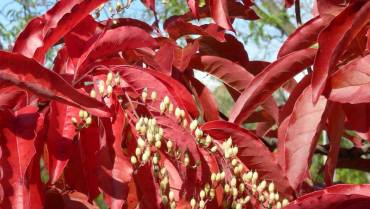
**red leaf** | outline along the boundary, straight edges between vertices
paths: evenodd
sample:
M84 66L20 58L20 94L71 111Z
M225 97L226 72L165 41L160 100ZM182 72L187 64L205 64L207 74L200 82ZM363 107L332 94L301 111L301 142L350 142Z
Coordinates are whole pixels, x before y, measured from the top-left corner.
M221 27L227 30L232 30L232 26L229 17L228 7L227 0L208 0L210 3L209 8L210 6L211 15L214 21Z
M321 15L325 15L327 14L336 16L337 15L346 8L348 0L317 0L317 5L319 14Z
M194 42L188 44L186 47L182 48L176 47L175 50L174 57L174 61L173 65L179 70L183 73L188 66L190 61L193 56L199 49L199 43L198 41L194 41Z
M166 76L158 72L152 70L148 70L150 74L154 76L166 86L168 90L175 99L176 103L181 107L184 107L187 112L194 118L197 118L199 114L198 109L195 103L192 95L186 88L186 87L176 80L171 77Z
M98 209L99 207L95 205L92 204L91 201L89 201L87 196L84 194L77 192L73 192L71 193L67 193L63 195L63 199L64 203L66 209Z
M203 113L204 111L204 116L203 116L205 121L209 121L216 120L220 119L216 100L215 99L209 89L199 81L192 77L190 79L192 84L194 88L197 93L197 96L202 107Z
M212 38L208 37L201 37L199 40L200 44L200 48L199 50L201 55L208 55L217 56L223 58L225 58L238 64L249 70L248 66L249 64L249 60L248 55L245 49L243 44L239 41L234 36L229 34L225 34L225 42L220 42Z
M3 127L0 133L2 138L1 143L1 149L2 155L0 160L0 164L4 172L1 180L1 184L4 190L5 199L0 204L1 208L41 208L43 203L32 197L36 194L31 194L29 188L31 183L29 177L30 176L25 174L28 169L32 169L33 166L31 162L36 153L35 140L42 127L43 121L43 117L37 112L37 108L31 106L27 106L14 113L14 117L10 112L1 115L3 118L5 115L6 124L1 126Z
M234 122L238 124L242 123L253 111L259 105L266 99L276 90L280 87L287 81L291 79L298 73L312 64L316 53L316 49L312 49L308 49L300 50L282 57L276 61L271 64L255 77L249 84L238 99L232 109L230 115L229 121Z
M285 106L281 107L279 114L279 122L281 122L290 115L293 110L294 106L294 105L299 97L306 88L310 84L312 73L311 73L307 75L298 83L298 84L290 94L288 99L284 105Z
M51 184L54 184L59 178L62 174L71 156L71 152L73 140L76 135L75 126L72 122L71 118L74 117L78 118L79 111L77 108L53 101L50 104L50 110L48 122L48 134L47 140L49 167L49 177Z
M66 184L72 188L87 195L90 201L94 199L98 196L100 192L98 188L98 178L97 174L98 168L97 159L98 161L99 141L100 131L98 125L98 123L94 118L91 125L87 128L82 128L79 135L79 138L75 139L75 140L71 149L72 154L64 171L64 175Z
M316 42L320 32L322 30L330 23L331 16L319 17L321 16L316 16L316 17L307 22L294 31L292 34L290 34L288 38L280 49L277 57L281 57L286 55L292 52L310 47L312 45Z
M300 1L298 0L285 0L285 7L287 8L291 7L294 3L296 1Z
M314 65L314 70L312 79L313 101L316 102L324 90L329 74L336 70L336 65L340 57L356 36L366 25L370 16L370 2L358 1L347 8L331 21L331 23L320 33L318 41L320 47L317 54Z
M199 16L199 0L187 0L187 2L188 6L194 17L198 18Z
M170 38L176 40L181 37L187 35L196 35L209 36L221 42L226 40L224 36L225 32L222 28L219 27L215 24L211 24L199 26L194 25L185 21L184 19L177 17L173 17L169 19L168 19L164 25L165 30L168 32Z
M235 144L239 147L238 158L250 169L257 170L263 180L264 179L274 182L280 194L283 194L289 196L293 194L293 191L283 171L277 161L273 155L259 138L258 138L252 133L247 130L240 127L232 123L224 121L212 121L206 123L201 126L202 130L218 140L222 140L223 141L230 137L232 138L234 144Z
M313 208L318 209L352 209L367 208L370 203L370 185L366 184L361 185L343 184L332 186L321 190L307 194L299 198L284 208L285 209L309 209Z
M370 55L366 55L368 56L358 58L343 66L336 72L331 76L331 91L329 97L330 100L342 103L349 103L353 104L370 102L370 94L368 93L368 89L370 86L370 70L368 66L370 65Z
M99 167L98 173L99 183L99 187L103 190L106 202L110 209L121 209L125 203L127 203L128 194L132 192L129 187L130 182L133 181L132 174L133 176L133 168L128 157L123 154L123 150L121 146L122 142L127 136L126 118L125 118L123 110L117 107L118 111L115 118L112 122L108 118L102 119L101 128L100 150L98 159ZM123 171L122 168L126 168Z
M0 107L6 109L8 108L9 109L17 110L21 108L22 107L26 106L27 92L15 86L7 86L9 87L0 88Z
M13 51L24 55L28 57L34 57L38 62L43 62L45 55L49 48L53 46L57 42L66 34L71 30L81 21L94 9L107 0L92 0L88 1L74 0L63 0L56 3L54 7L48 11L45 15L32 19L22 33L19 36L16 41Z
M50 99L56 100L60 102L85 109L92 114L104 117L110 116L110 112L104 104L90 97L79 92L75 89L60 76L57 74L45 68L35 61L18 54L16 54L0 51L0 69L0 80L10 82L20 87L30 91L40 96Z
M142 209L157 209L161 208L161 197L159 193L159 188L157 183L155 182L154 175L151 170L153 170L149 164L145 164L145 165L140 167L136 172L134 176L135 183L137 187L140 198L139 208Z
M145 2L146 6L154 12L155 12L155 0L145 0Z
M249 82L253 79L253 75L247 71L241 66L229 60L214 56L210 56L207 55L203 56L194 57L191 62L191 67L197 69L201 70L210 74L216 77L222 81L227 85L237 91L242 92Z
M345 115L340 104L336 103L332 104L329 110L328 123L328 133L330 145L330 148L327 157L328 157L325 163L324 172L324 178L325 182L328 186L333 184L333 179L335 170L337 163L340 146L340 143L342 135L344 131L344 123Z
M326 119L326 114L327 101L324 97L320 97L320 99L316 105L313 105L312 100L312 91L310 86L308 86L295 103L293 111L290 116L285 119L288 120L279 127L278 158L280 164L285 171L290 183L295 190L300 185L307 176L310 163L319 135L322 129L322 124Z
M123 26L108 30L102 33L97 36L92 38L93 43L85 52L81 57L77 69L78 69L75 78L78 78L86 73L88 69L88 65L93 62L97 59L107 56L115 54L119 52L142 47L152 47L156 45L156 41L151 37L149 33L137 27L131 26Z

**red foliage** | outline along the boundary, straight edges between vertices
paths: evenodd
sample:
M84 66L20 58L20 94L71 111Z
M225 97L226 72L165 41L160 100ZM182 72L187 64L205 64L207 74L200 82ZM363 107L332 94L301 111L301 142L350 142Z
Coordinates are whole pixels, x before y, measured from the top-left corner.
M369 102L369 38L370 2L361 0L317 0L317 15L292 33L280 49L278 59L271 63L250 60L243 46L232 33L235 18L254 20L258 18L252 9L253 1L209 0L201 8L198 0L187 0L190 12L167 19L163 27L170 37L163 37L158 29L138 20L123 18L98 22L90 14L105 0L61 0L44 15L33 19L19 36L12 52L0 51L0 208L98 208L92 201L102 192L108 208L223 208L311 208L370 208L370 185L332 185L335 168L346 167L369 171L367 154L354 159L342 158L340 144L341 137L353 141L354 149L361 150L370 133ZM220 113L211 91L193 75L196 69L218 78L225 85L236 102L229 116ZM328 133L329 147L324 171L326 187L318 189L310 181L309 168L320 137L324 130ZM61 45L51 70L42 65L46 54L56 43ZM271 95L280 88L289 93L289 99L279 106ZM211 17L215 23L193 26L191 19ZM311 66L307 75L297 83L293 77ZM145 0L144 4L155 12L155 0ZM238 125L256 122L256 128L248 130ZM182 49L175 41L185 36L187 43ZM48 173L48 182L41 182L41 171ZM292 6L295 1L285 0L286 7Z

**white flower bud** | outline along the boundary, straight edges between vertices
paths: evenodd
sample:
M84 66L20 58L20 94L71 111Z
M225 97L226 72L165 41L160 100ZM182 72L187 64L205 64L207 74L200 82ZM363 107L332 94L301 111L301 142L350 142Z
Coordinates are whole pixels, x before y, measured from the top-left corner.
M251 181L253 173L254 172L250 171L248 172L243 174L243 181L247 183L249 183Z
M266 186L266 181L264 180L258 185L257 190L260 194L265 188Z
M187 127L188 123L187 119L184 118L182 121L182 127L185 128Z
M230 191L230 186L227 184L225 184L224 187L224 191L227 195Z
M89 115L90 114L86 111L83 111L83 119L87 119Z
M275 189L275 186L273 182L272 181L269 185L268 190L270 193L273 193Z
M107 88L107 94L110 95L111 95L113 91L113 87L110 85L108 85Z
M274 196L275 197L274 193L269 193L269 201L271 204L274 200Z
M76 125L78 123L76 117L71 117L71 120L74 125Z
M171 103L170 103L168 108L168 112L171 113L173 112L174 108L173 104Z
M174 195L173 191L170 191L168 195L170 201L173 201L174 199Z
M189 165L190 161L189 155L187 154L185 154L184 159L184 165L187 166Z
M84 110L79 110L79 116L82 120L84 117Z
M156 141L155 143L155 147L158 149L162 148L161 147L161 141Z
M283 207L287 206L289 203L290 202L286 199L283 199L282 204Z
M170 104L170 101L168 96L165 96L163 100L163 104L164 103L166 107Z
M121 81L121 78L119 74L118 73L115 75L115 79L114 80L116 85L119 86Z
M274 197L275 201L278 201L280 198L279 193L275 193Z
M177 119L180 118L181 114L181 109L177 107L176 106L175 112L175 116Z
M246 196L243 201L244 204L247 204L250 200L250 196Z
M98 85L99 94L102 95L104 94L105 86L104 81L101 80Z
M93 88L90 92L90 97L95 98L96 98L96 92Z
M222 174L218 173L216 175L216 180L217 182L221 180L221 175Z
M198 124L198 122L196 119L191 122L189 127L191 131L193 131L197 128Z
M212 147L210 151L213 153L217 151L217 146L216 145Z
M252 183L255 184L258 179L258 172L256 171L254 171L252 175Z
M233 159L231 162L232 166L235 166L233 167L237 166L238 161L236 160L238 159Z
M150 154L150 152L146 152L148 151L146 149L142 156L142 162L145 163L149 160Z
M244 183L240 183L239 186L239 190L240 192L244 192L245 190L245 184Z
M168 140L166 146L167 144L167 148L170 152L171 149L172 151L173 145L172 141L169 140L169 142Z
M170 205L170 209L176 209L176 202L174 201L172 201Z
M225 178L225 172L223 170L220 174L220 180L224 180Z
M213 140L211 136L209 135L207 135L206 138L206 143L207 145L211 144Z
M236 178L234 176L231 180L230 185L233 187L235 187L237 182Z
M155 91L154 90L151 94L151 100L154 101L157 99L157 92Z
M145 146L145 142L140 136L137 141L137 143L140 148L144 148Z
M238 195L238 189L234 187L232 189L232 195L235 200Z
M204 199L205 195L205 191L203 190L201 190L199 195L202 200Z
M181 117L184 118L185 118L185 111L181 109L180 114Z
M258 199L259 202L264 203L266 199L265 198L263 195L260 195Z
M203 131L198 128L195 130L195 135L198 139L199 138L203 136Z
M166 105L162 102L160 104L160 113L163 114L164 113L166 109Z
M199 208L202 209L205 207L205 201L204 200L200 200L199 204Z
M162 176L166 176L168 173L167 174L167 170L164 166L160 171L160 172Z
M135 165L137 162L137 160L135 156L131 156L131 160L130 158L131 164Z
M214 199L214 198L216 194L215 189L211 188L209 194L211 200Z
M107 74L106 83L108 85L109 85L113 79L113 74L111 71Z
M239 203L237 203L235 207L235 209L242 209L242 205Z
M276 209L281 209L282 207L282 206L281 202L277 202L276 205Z
M141 154L141 150L138 146L135 150L135 154L138 158Z
M156 165L158 164L159 160L158 156L155 155L154 157L153 155L152 162L155 166Z
M216 176L218 176L214 173L212 173L211 176L211 181L214 182L216 181Z
M232 155L235 156L238 154L238 147L236 146L232 148Z
M231 147L232 145L232 139L230 136L226 142L227 146L227 147Z
M91 117L87 117L85 121L86 125L90 125L92 122L92 118Z
M196 201L193 197L190 202L191 208L194 209L196 205Z

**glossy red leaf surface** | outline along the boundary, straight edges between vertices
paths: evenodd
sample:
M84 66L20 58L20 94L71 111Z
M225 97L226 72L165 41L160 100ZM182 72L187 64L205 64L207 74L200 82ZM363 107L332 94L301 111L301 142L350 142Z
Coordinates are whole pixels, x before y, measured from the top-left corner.
M370 2L360 1L353 4L348 7L331 21L331 23L320 33L318 41L320 47L319 48L315 62L313 67L314 69L312 80L313 100L316 102L323 91L326 85L329 75L337 69L336 65L341 56L344 52L344 49L349 46L352 41L367 23L370 16Z
M313 208L322 209L330 209L334 208L339 209L347 209L366 208L370 203L370 196L369 198L370 191L370 187L368 184L358 185L353 185L349 184L347 185L343 185L339 184L339 185L332 186L312 193L307 194L299 198L284 208L289 209L309 209Z
M332 19L332 17L328 16L320 17L322 16L317 16L304 24L298 28L291 34L290 34L288 38L280 49L277 57L281 57L286 55L292 52L303 49L309 47L315 43L316 42L320 32L330 23L330 19Z
M26 173L28 169L32 168L31 162L36 153L35 140L42 127L43 117L38 113L36 107L28 106L21 109L14 114L10 113L2 114L2 117L7 117L8 123L2 129L0 133L2 137L1 146L2 154L0 162L1 166L4 171L1 181L5 197L3 201L0 205L3 208L41 208L43 203L31 197L36 194L30 193L29 186L30 186L29 177Z
M44 15L36 18L31 21L17 39L13 51L24 55L28 57L34 57L37 61L43 62L46 52L57 42L75 26L87 16L93 10L101 4L107 1L105 0L93 0L89 1L75 0L64 0L60 1Z
M288 180L278 162L273 155L267 148L259 138L258 138L252 133L247 130L240 127L232 123L224 121L212 121L204 124L201 127L203 131L209 134L216 139L223 141L231 137L233 141L233 144L237 145L239 149L238 156L241 161L251 170L257 170L260 175L263 179L269 180L274 182L278 189L279 193L289 196L293 194L293 191Z
M277 154L279 162L288 177L290 184L295 189L300 186L304 179L308 177L308 169L312 157L313 151L316 147L317 140L321 133L323 123L326 119L327 100L322 96L315 106L312 102L312 91L309 85L303 92L297 100L290 116L285 119L285 125L281 125L278 129L282 129L278 140L278 150Z
M187 3L189 8L193 15L193 16L197 18L199 15L199 0L187 0Z
M59 75L45 68L35 61L18 54L0 51L0 55L2 58L0 61L0 80L10 82L19 87L23 88L48 99L53 99L63 103L83 108L93 114L105 117L110 116L109 111L104 104L86 95L79 92L75 89Z
M368 56L356 58L349 63L343 66L336 72L330 77L331 91L329 97L330 100L342 103L349 103L353 104L370 102L370 96L367 90L370 85L370 71L368 66L370 65L370 55L366 55Z
M345 114L343 110L341 105L337 103L333 103L335 104L332 104L329 110L328 123L328 131L328 135L330 143L330 148L328 153L328 157L325 163L324 172L324 178L326 185L332 185L333 183L333 179L335 172L335 166L336 168L340 148L340 144L343 132L344 132L344 128Z
M248 85L236 102L231 111L229 121L234 122L238 124L242 123L252 112L252 111L273 93L277 89L286 82L291 79L295 75L312 64L316 53L316 49L304 49L287 55L279 59L271 64L264 70L255 77Z
M211 14L211 15L214 21L221 27L228 30L232 29L232 26L230 22L228 8L227 0L208 0L210 3L209 8L210 6Z

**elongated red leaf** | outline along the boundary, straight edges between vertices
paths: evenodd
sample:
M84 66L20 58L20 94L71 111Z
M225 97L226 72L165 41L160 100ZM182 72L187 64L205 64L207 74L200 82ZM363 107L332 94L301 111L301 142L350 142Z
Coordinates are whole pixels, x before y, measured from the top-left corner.
M279 130L279 134L278 151L278 159L286 173L290 183L295 190L300 185L307 176L307 174L313 152L316 147L317 141L322 129L322 123L327 119L325 114L327 106L327 100L322 96L316 105L313 105L311 98L312 98L312 91L310 86L308 86L295 103L293 111L283 124L279 129L285 129L282 131Z
M182 48L175 48L174 58L174 62L173 64L176 68L182 72L186 71L185 70L188 66L190 61L193 56L199 49L199 42L197 41L192 42L194 43L188 43L188 45L186 47Z
M321 190L304 195L293 202L283 209L313 209L311 208L320 209L354 209L367 208L370 203L370 185L366 184L361 185L345 184L342 184L333 186Z
M333 183L333 179L337 163L340 146L341 138L344 131L344 125L345 115L340 104L336 103L332 104L329 111L328 122L328 133L330 145L330 148L327 157L328 157L325 163L324 172L324 178L326 185L332 185Z
M291 53L279 59L271 64L264 70L255 77L249 84L238 99L232 109L229 120L230 122L234 122L238 124L242 123L254 110L259 105L266 99L276 90L280 87L287 81L291 79L298 73L312 64L316 53L316 49L311 49L309 48Z
M219 27L215 24L211 24L199 26L194 25L185 21L185 20L180 17L173 17L169 19L168 19L164 25L165 30L167 31L169 35L172 39L176 40L181 37L187 35L196 35L209 36L221 42L225 40L224 36L225 32L222 28Z
M30 180L28 175L26 175L26 171L29 169L33 170L31 162L36 153L35 140L42 127L43 121L43 117L37 112L37 107L27 106L12 114L12 113L1 114L2 117L8 117L2 120L7 120L6 124L2 125L2 129L0 133L2 138L1 143L1 147L2 155L0 159L0 166L3 170L1 183L5 197L2 203L0 203L1 208L42 208L42 203L35 200L38 199L33 199L29 189Z
M23 88L48 99L52 99L67 104L85 109L92 114L104 117L110 116L109 110L107 108L104 104L90 97L79 92L75 89L60 76L57 74L45 68L35 61L18 54L0 51L0 69L0 80L10 82L19 87Z
M199 0L187 0L187 2L188 6L194 17L198 18L199 16Z
M226 59L215 56L210 56L207 55L203 56L194 57L191 63L191 67L197 69L201 70L210 74L214 76L222 81L227 85L237 91L242 92L249 82L253 79L253 75L247 71L241 66Z
M336 65L340 57L344 52L346 48L350 45L351 41L355 39L356 35L365 27L370 17L370 2L362 1L358 1L348 7L331 21L330 25L327 27L320 33L318 41L320 47L317 54L314 65L314 70L312 79L313 101L316 102L324 90L330 73L336 71Z
M157 52L154 58L154 60L158 65L160 67L157 69L168 76L171 76L172 72L172 66L174 62L175 45L167 42L162 45Z
M347 4L348 1L349 3L349 0L316 0L318 11L320 15L327 15L327 14L336 16L337 15L346 8Z
M316 42L320 32L322 30L330 23L331 16L326 16L324 17L318 16L315 17L298 28L291 34L290 34L288 38L280 49L277 57L281 57L286 55L292 52L303 49L309 47L315 43Z
M289 183L287 178L284 173L277 161L273 155L259 138L258 138L252 133L247 130L240 127L232 123L224 121L212 121L206 123L202 125L201 129L205 132L209 134L213 137L218 140L225 140L230 137L232 138L234 144L238 146L239 150L238 154L238 158L250 169L257 170L263 179L269 180L274 182L280 194L291 196L293 191Z
M210 37L201 37L199 40L200 44L200 48L199 51L201 55L208 55L217 56L223 58L225 58L238 64L249 70L248 66L249 62L248 54L247 53L245 49L243 44L239 41L237 39L235 36L229 34L225 34L225 42L220 42Z
M126 121L123 110L119 107L115 118L112 122L107 118L102 120L102 124L104 127L104 133L100 140L104 142L100 144L100 148L98 161L100 166L98 172L99 186L103 191L105 195L105 199L108 206L113 209L121 209L126 202L128 195L130 191L129 184L132 181L133 169L128 156L123 155L123 150L121 146L123 140L127 135L127 127L125 127Z
M0 107L5 108L16 110L20 109L22 107L26 106L27 92L15 86L7 86L9 87L0 88Z
M50 110L48 122L48 135L47 140L49 168L49 178L51 183L54 184L59 178L61 176L66 165L71 156L71 152L73 140L76 135L75 126L72 122L72 117L78 118L79 111L77 108L53 101L50 104Z
M80 0L62 0L55 4L56 5L43 16L34 18L27 26L25 30L18 37L13 50L15 52L20 53L28 57L34 57L38 61L43 62L45 55L49 48L57 42L66 34L71 30L93 10L101 4L108 0L92 0L88 1Z
M112 29L108 30L103 33L98 35L97 37L93 37L92 39L94 42L85 52L81 57L79 61L77 74L75 77L77 78L86 73L87 69L89 63L93 62L97 59L112 55L117 53L120 51L125 51L130 49L134 49L142 47L152 47L156 45L156 41L151 37L149 33L140 28L132 26L122 26Z
M368 90L370 86L370 71L369 67L370 63L370 55L366 55L368 56L358 58L343 66L336 72L331 76L331 91L329 97L330 100L342 103L349 103L353 104L360 103L365 103L370 102L370 94Z
M229 14L227 0L209 0L210 4L209 6L211 11L211 15L214 21L221 27L227 30L231 30L232 28L232 26L229 18Z

